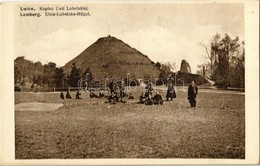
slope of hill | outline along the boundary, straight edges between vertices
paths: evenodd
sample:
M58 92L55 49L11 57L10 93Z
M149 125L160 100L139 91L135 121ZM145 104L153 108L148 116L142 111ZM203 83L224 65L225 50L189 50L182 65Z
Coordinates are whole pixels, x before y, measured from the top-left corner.
M107 77L120 78L126 78L128 73L130 73L130 77L143 79L144 78L149 78L158 77L160 71L155 65L148 57L137 50L131 47L127 44L120 40L114 37L109 36L105 37L99 39L91 45L75 58L65 64L64 69L65 73L69 73L71 69L72 64L75 63L77 67L83 71L89 67L94 77L98 79L103 79Z

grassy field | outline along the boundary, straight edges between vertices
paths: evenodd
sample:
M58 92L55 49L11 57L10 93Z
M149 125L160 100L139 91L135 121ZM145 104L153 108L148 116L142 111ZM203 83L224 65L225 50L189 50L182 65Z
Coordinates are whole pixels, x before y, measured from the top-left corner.
M187 100L186 92L178 91L177 98L172 101L165 101L163 105L147 106L137 103L138 99L130 100L126 99L127 103L119 103L112 105L105 103L106 99L90 99L86 93L82 94L82 100L63 100L59 99L59 93L15 93L15 103L33 102L54 103L62 103L65 105L58 110L30 111L15 111L15 154L16 159L33 159L56 158L64 159L67 158L73 159L86 158L238 158L240 159L245 158L245 96L240 94L232 93L226 93L225 91L209 90L210 91L200 92L198 98L198 105L196 109L191 109ZM132 93L136 98L141 91L136 91ZM76 94L72 92L72 98Z

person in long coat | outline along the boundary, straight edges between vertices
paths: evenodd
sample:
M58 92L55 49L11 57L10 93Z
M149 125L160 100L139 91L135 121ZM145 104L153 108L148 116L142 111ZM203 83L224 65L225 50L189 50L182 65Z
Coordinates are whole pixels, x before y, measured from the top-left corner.
M196 107L196 97L198 94L198 90L197 86L196 86L194 81L192 81L188 88L188 98L191 108Z

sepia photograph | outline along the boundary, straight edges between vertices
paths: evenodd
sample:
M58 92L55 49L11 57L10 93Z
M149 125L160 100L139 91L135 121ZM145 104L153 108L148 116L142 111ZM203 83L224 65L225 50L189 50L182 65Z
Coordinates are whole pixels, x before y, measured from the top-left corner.
M11 32L13 41L11 61L13 65L8 67L12 69L13 115L13 134L14 160L25 161L47 159L156 159L160 160L167 159L206 159L211 160L223 159L233 161L244 161L248 159L247 134L250 130L246 126L248 112L246 108L246 100L249 84L246 79L249 54L247 50L248 39L245 28L247 23L245 2L226 3L215 1L181 3L163 1L143 3L133 2L119 2L103 3L85 2L57 3L45 2L31 3L27 2L16 3L12 5L13 28ZM259 110L249 110L258 114ZM219 160L218 164L223 163Z

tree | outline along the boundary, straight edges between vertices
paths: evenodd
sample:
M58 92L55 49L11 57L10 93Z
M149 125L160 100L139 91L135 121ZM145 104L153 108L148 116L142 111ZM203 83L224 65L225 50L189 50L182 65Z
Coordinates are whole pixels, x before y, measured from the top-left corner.
M60 87L64 88L65 84L64 86L65 78L64 70L61 68L56 68L55 71L54 80L55 78L55 85L56 87Z
M168 77L169 78L172 73L173 73L173 71L177 70L177 68L176 63L165 62L163 64L163 62L158 64L160 64L160 70L159 79L161 80L163 79L165 83Z
M56 64L52 62L48 62L50 63L44 65L43 67L44 71L43 80L43 86L46 85L49 87L54 87L55 85L55 80L54 75L55 77Z
M14 61L14 82L16 83L25 84L25 82L32 82L33 78L34 67L33 62L25 59L24 56L19 56L21 57L17 57Z
M216 33L218 34L214 35L210 42L210 48L201 42L200 45L203 46L206 52L206 54L205 58L209 60L209 62L201 65L198 67L202 67L203 69L204 76L208 76L210 79L215 80L215 76L214 74L216 69L217 63L217 51L218 45L220 41L220 34Z
M244 72L243 65L241 67L242 62L240 63L237 58L239 54L241 54L239 51L240 46L239 41L239 37L234 38L236 39L231 39L231 38L227 33L222 39L219 34L215 34L217 35L214 35L210 43L210 54L208 48L205 44L200 44L205 48L209 62L208 64L204 65L205 66L207 71L209 71L210 78L215 81L216 81L216 85L225 87L232 86L234 81L235 80L231 80L237 76L234 76L240 74ZM237 72L239 73L234 73Z
M156 67L160 69L161 67L161 65L158 61L155 65Z
M70 74L67 76L67 81L68 85L73 86L71 87L76 87L78 86L78 82L81 78L81 71L78 67L77 69L76 63L73 63L72 66Z
M33 84L42 85L43 81L44 72L44 68L41 62L37 61L39 62L34 63L34 77Z
M52 62L42 65L42 63L38 61L39 62L32 63L34 62L25 59L24 56L20 56L22 57L17 57L14 61L14 78L15 84L20 83L21 85L25 85L25 83L32 83L31 87L34 87L35 83L39 86L44 86L53 87L55 86L60 87L64 87L64 83L66 78L64 72L62 68L56 67L56 64Z
M244 41L242 41L240 45L240 49L238 49L238 51L232 55L230 62L230 86L244 88L245 84L245 56Z
M218 43L218 47L213 51L216 51L218 56L218 65L217 63L218 77L217 84L221 86L227 87L231 85L231 81L230 76L231 74L230 69L230 65L233 55L236 54L240 45L238 43L239 39L237 36L233 41L231 38L228 34L225 34L224 38Z

